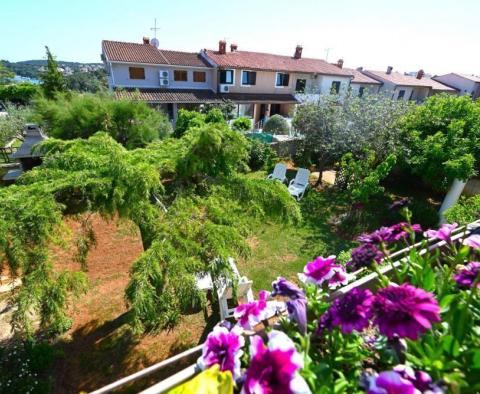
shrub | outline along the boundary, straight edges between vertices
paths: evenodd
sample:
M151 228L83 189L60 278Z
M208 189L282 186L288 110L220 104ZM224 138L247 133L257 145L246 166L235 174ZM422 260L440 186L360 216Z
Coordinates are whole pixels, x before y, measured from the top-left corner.
M255 139L250 140L249 153L249 159L248 164L251 170L256 171L262 169L267 170L271 169L278 158L276 152L267 144Z
M17 137L21 137L22 132L24 124L27 123L31 115L31 109L28 107L17 107L8 103L6 106L6 111L8 112L8 116L0 117L0 146L3 146L14 138Z
M208 123L225 123L225 120L223 115L220 109L218 108L213 108L205 114L205 122Z
M228 120L233 119L234 115L235 114L237 105L235 103L230 100L224 100L223 102L219 103L207 103L200 107L200 111L201 113L206 114L212 110L213 109L219 109L221 112L225 120Z
M202 127L205 123L205 115L200 113L196 111L191 111L183 109L179 109L178 113L174 135L175 137L179 138L185 134L185 132L194 127Z
M288 123L285 118L284 118L280 115L276 114L269 118L264 125L263 130L265 132L273 134L288 134L289 130L289 126Z
M34 103L34 119L47 131L50 136L61 139L87 138L99 131L105 131L116 140L128 148L141 147L154 140L165 137L172 132L171 125L166 116L151 108L145 103L137 101L118 100L109 95L102 93L93 94L89 93L83 94L72 93L67 95L57 95L55 100L49 100L43 97L38 98Z
M452 222L456 222L460 224L467 224L472 222L480 218L480 195L475 195L475 196L468 198L463 197L454 205L447 210L444 214L447 221Z
M30 83L20 83L18 84L0 85L0 101L5 102L10 102L16 104L25 105L29 103L36 96L39 91L38 86Z
M247 131L251 130L252 126L252 122L249 118L243 117L237 117L232 123L232 129L238 131Z

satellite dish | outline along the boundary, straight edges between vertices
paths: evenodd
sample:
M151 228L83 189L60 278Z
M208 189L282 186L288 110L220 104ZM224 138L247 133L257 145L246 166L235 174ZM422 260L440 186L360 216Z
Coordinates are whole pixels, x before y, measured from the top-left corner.
M155 47L158 48L159 46L159 40L157 38L153 38L152 40L151 38L150 44Z

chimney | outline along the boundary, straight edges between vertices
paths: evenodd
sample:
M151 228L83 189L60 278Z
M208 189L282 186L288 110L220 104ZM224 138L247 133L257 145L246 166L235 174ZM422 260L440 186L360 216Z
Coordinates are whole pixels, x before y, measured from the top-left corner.
M416 78L420 80L424 75L424 72L421 68L417 73Z
M363 67L357 67L357 69L355 70L362 72L363 71Z
M302 53L303 47L301 45L297 45L295 51L294 55L294 59L300 59L302 55Z
M149 37L145 37L144 35L143 40L143 44L144 44L148 45L150 42L150 41Z
M388 66L387 69L386 74L391 74L391 73L393 69L393 67L392 66Z
M237 44L233 43L230 45L231 52L236 52L238 48Z
M224 40L220 40L219 43L219 51L218 49L219 54L225 54L226 52L226 41Z
M337 62L337 64L336 64L338 68L343 68L343 63L344 63L343 59L339 59Z

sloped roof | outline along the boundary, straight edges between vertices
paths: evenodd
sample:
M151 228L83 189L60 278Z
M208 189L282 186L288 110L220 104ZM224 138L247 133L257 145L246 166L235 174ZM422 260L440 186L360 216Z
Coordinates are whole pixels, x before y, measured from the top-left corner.
M291 94L274 94L252 93L223 93L218 95L219 97L239 103L257 103L261 102L270 103L298 103L298 100Z
M257 52L243 51L226 52L225 54L221 54L217 51L211 50L205 50L206 55L216 64L221 68L242 68L267 71L278 71L304 73L315 73L328 75L345 76L353 76L351 73L320 59L304 58L296 59L293 57L288 56Z
M222 102L222 100L216 93L211 90L193 89L176 89L154 88L150 89L146 88L140 89L120 89L115 91L116 97L125 99L151 102L166 103L211 103Z
M454 73L452 73L458 75L462 77L470 80L474 82L480 82L480 76L466 74Z
M353 74L353 78L350 83L355 83L372 84L381 85L382 83L374 79L369 77L358 70L354 69L346 68L343 69L346 70L352 73Z
M125 42L102 40L102 48L103 52L109 61L117 62L138 63L168 65L188 66L197 67L211 67L207 62L202 59L198 53L187 52L159 49L149 44L142 44Z
M376 79L380 81L387 81L395 85L401 86L424 87L429 87L435 90L454 91L456 90L448 86L444 85L437 81L432 80L431 78L425 77L419 79L414 76L407 75L397 72L393 71L389 74L386 73L386 71L380 71L364 70L363 73L372 78Z

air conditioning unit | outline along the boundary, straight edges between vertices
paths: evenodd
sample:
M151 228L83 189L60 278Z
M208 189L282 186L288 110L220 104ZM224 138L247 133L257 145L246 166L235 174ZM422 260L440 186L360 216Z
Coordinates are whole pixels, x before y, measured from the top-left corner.
M169 71L167 70L159 70L159 78L162 79L168 79L169 77Z
M167 70L159 70L159 83L161 87L168 87L169 85L169 71Z
M160 85L161 87L165 87L169 86L169 79L167 78L161 78L160 81Z
M230 85L225 84L221 84L219 85L220 87L220 93L229 93L230 87Z

